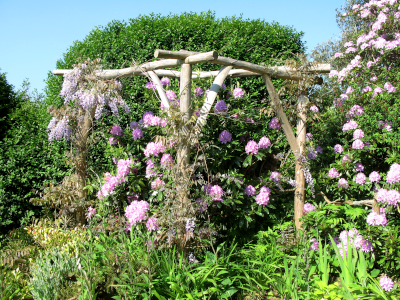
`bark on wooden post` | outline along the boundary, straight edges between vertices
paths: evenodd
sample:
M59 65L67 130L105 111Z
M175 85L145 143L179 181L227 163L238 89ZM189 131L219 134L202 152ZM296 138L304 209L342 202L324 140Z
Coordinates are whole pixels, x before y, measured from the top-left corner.
M300 219L303 215L304 202L305 198L305 179L302 166L300 161L298 160L300 157L296 160L295 177L296 183L294 205L294 216L296 229L299 230L301 229L301 224ZM304 95L300 95L298 100L297 115L298 115L297 122L297 142L299 146L299 154L303 156L306 140L306 119L307 117L305 108L308 101L308 98Z

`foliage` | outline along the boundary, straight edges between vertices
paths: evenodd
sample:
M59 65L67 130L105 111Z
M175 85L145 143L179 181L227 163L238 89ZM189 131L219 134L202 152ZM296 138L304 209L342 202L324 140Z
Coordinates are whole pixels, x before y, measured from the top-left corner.
M5 133L11 126L9 116L11 112L15 107L17 102L17 98L15 93L13 89L13 86L8 83L6 77L6 73L0 73L0 142L3 138Z

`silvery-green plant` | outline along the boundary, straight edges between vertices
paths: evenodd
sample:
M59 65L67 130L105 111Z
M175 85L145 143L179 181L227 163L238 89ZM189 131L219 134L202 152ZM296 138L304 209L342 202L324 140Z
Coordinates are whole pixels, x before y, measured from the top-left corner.
M63 252L57 248L54 248L47 252L41 252L39 257L34 264L30 267L31 277L29 284L33 298L43 300L52 300L57 299L58 292L61 288L66 276L72 276L72 274L78 271L77 261L78 262L77 257L71 257L67 252Z

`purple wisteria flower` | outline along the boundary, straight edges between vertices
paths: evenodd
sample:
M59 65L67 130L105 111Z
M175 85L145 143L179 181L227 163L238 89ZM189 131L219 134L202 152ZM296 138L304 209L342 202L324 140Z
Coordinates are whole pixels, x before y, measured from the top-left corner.
M367 179L365 174L363 173L358 173L355 178L355 182L361 185L364 185L365 184L366 180Z
M223 144L227 144L225 143L231 142L232 138L231 134L228 131L224 130L219 136L219 141Z
M264 206L268 205L269 201L270 201L269 197L271 193L270 189L267 187L263 186L260 190L259 194L256 197L256 202L258 205L262 205Z
M317 146L315 150L316 152L322 154L323 152L323 148L321 146Z
M353 138L354 140L364 138L364 132L360 129L356 129L353 134Z
M393 289L394 285L394 283L392 279L386 276L384 276L380 279L379 283L383 290L387 291L391 291Z
M369 176L370 183L371 182L377 182L377 183L381 180L381 176L380 175L377 171L373 171Z
M332 178L336 178L339 177L339 173L335 168L331 168L328 173L328 177Z
M170 79L167 77L163 77L160 81L163 86L171 85Z
M277 117L273 117L269 124L270 125L268 125L270 129L275 129L279 130L281 127L281 123L280 125L279 120Z
M151 231L155 231L159 229L160 229L160 227L158 223L158 221L156 217L151 217L147 220L146 225L147 229L151 232Z
M227 105L225 101L221 100L217 102L214 108L214 113L223 113L227 112Z
M360 163L356 163L355 171L358 172L363 172L364 170L364 166Z
M316 207L310 203L305 203L303 209L303 213L307 213L311 211L316 211Z
M132 132L132 136L134 140L139 139L143 137L143 133L141 129L137 128L135 128Z
M267 137L263 136L260 140L258 144L258 147L261 149L267 149L271 144L270 140Z
M196 199L196 201L198 205L198 209L200 213L201 213L207 210L208 209L208 205L207 205L206 201L203 200L203 198L200 198Z
M312 105L310 108L311 111L315 113L319 112L319 110L317 106L316 105Z
M202 88L200 87L198 87L194 89L195 95L198 97L205 94L204 93L204 92Z
M245 189L246 190L244 190L248 197L249 196L254 196L256 194L256 190L252 185L248 185Z
M258 145L255 141L251 140L247 143L247 144L245 148L245 150L248 155L253 154L254 154L254 155L258 153L259 146Z
M243 89L239 88L235 88L233 91L233 95L235 99L239 98L243 98L244 97L244 93Z
M312 147L308 147L308 149L307 158L311 160L316 159L318 156L316 150L315 151Z
M339 178L338 185L338 186L343 188L346 189L350 186L349 185L346 179L345 178L341 178L340 180Z
M339 154L343 152L344 150L342 146L343 145L337 144L334 146L334 151L335 153L339 153Z
M352 146L353 149L357 149L360 150L364 148L364 144L362 140L358 139L357 139L353 141Z
M69 121L67 117L64 116L62 120L58 121L55 117L53 117L48 126L49 131L50 130L48 139L51 143L54 140L59 140L64 139L68 141L69 140L71 135L72 135L72 128L68 125Z

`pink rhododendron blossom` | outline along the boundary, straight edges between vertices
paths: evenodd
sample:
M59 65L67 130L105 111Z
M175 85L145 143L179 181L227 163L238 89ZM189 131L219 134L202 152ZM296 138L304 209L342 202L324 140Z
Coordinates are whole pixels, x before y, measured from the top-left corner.
M114 145L118 144L119 140L118 139L114 137L110 137L108 141L108 142L110 145Z
M151 182L151 189L159 190L160 189L165 185L165 182L162 180L158 178L155 179L155 180Z
M394 283L392 279L386 276L382 276L379 282L379 283L383 290L387 291L391 291L393 289L394 285Z
M160 81L163 86L171 85L170 79L167 77L163 77Z
M365 174L363 173L358 173L355 178L355 182L358 184L363 185L365 184L366 180L367 179Z
M371 92L372 90L373 89L369 86L366 86L362 91L364 92L362 93Z
M244 96L244 91L240 88L235 88L233 91L233 95L235 99L239 98L243 98Z
M387 225L387 221L386 216L385 214L378 214L373 211L371 211L369 215L367 217L367 224L371 226L383 226Z
M261 149L267 149L271 144L270 140L267 137L263 136L260 140L258 144L258 147Z
M386 203L387 199L387 192L389 192L385 189L378 189L376 196L376 198L377 202L384 203Z
M144 177L149 178L150 178L156 175L157 173L157 166L150 160L146 162L147 166L146 167L146 176Z
M228 131L224 130L219 136L219 141L223 144L227 144L225 143L231 142L232 138L231 134Z
M268 125L270 129L275 129L279 130L281 127L281 123L280 125L279 120L277 117L273 117L269 124L270 125Z
M308 242L312 243L310 247L309 246L309 250L318 250L319 246L319 242L314 238L313 238Z
M345 101L349 99L348 95L346 94L341 94L340 96L341 100Z
M350 94L355 91L354 90L350 85L346 90L346 92L345 93L349 95Z
M303 208L303 212L306 213L310 212L311 211L316 211L316 207L310 203L305 203Z
M96 209L91 207L91 205L88 209L87 218L89 221L92 217L92 216L96 214Z
M372 171L374 172L370 173L369 178L370 182L379 182L381 180L381 176L380 175L377 171Z
M387 178L386 182L390 184L392 184L396 182L400 182L400 165L396 163L394 163L390 168L388 173L387 174Z
M217 201L223 201L222 196L223 196L223 192L222 188L218 185L213 185L215 186L212 186L209 192L210 197L211 195L212 200Z
M343 145L337 144L334 146L334 152L337 153L342 153L344 150L342 146Z
M145 150L144 151L145 156L148 157L152 156L156 156L160 153L163 153L165 150L165 146L161 143L157 143L152 142L148 143Z
M359 139L364 138L364 132L360 129L356 129L353 134L353 139Z
M355 149L359 150L364 148L364 143L359 139L355 139L357 140L354 140L352 144L352 148Z
M319 110L317 106L316 105L312 105L310 108L311 111L315 113L319 112Z
M394 190L388 190L386 194L386 202L388 205L397 206L398 203L400 203L400 193L398 191Z
M166 91L166 95L168 99L168 100L172 101L177 100L177 96L174 91L170 90L168 90Z
M339 178L338 185L338 186L343 188L346 189L349 187L347 180L345 178L341 178L340 180Z
M143 133L142 130L138 129L140 128L135 128L132 133L132 136L134 140L139 139L143 137Z
M350 48L346 49L345 53L355 53L357 50L357 48L352 47L348 47Z
M344 124L342 130L344 131L353 130L357 128L358 126L357 122L353 120L350 120L350 121Z
M334 58L342 57L343 55L343 53L338 52L334 54Z
M158 221L156 217L151 217L147 219L146 225L147 229L151 232L160 229L160 227L158 223Z
M223 113L227 112L227 105L225 101L221 100L217 102L214 108L214 113Z
M259 146L258 145L255 141L251 140L247 143L247 144L245 148L245 150L248 155L253 154L254 154L254 155L258 153Z
M247 196L254 196L256 194L256 190L252 185L248 185L245 189L246 190L244 190Z
M130 125L130 129L132 130L136 128L138 128L139 124L138 122L134 121L135 122L131 122Z
M161 166L166 167L171 167L173 164L173 156L172 158L171 154L167 153L165 154L163 154L162 158L161 156L161 160L160 162Z
M126 207L125 211L125 215L128 219L129 223L129 230L131 226L135 226L137 223L141 222L146 219L146 214L150 208L150 207L149 203L143 200L139 201L134 200L130 205Z
M307 133L306 136L307 141L308 140L312 139L313 135L312 133Z
M115 124L114 126L113 124L111 131L110 129L110 134L116 135L119 136L123 136L124 134L122 129L119 125Z
M360 163L356 163L355 171L358 172L363 172L364 170L364 166Z
M260 190L259 194L256 197L256 203L259 205L268 205L269 201L270 201L269 197L271 192L269 188L264 186L260 189Z
M342 159L342 163L347 162L351 162L352 160L348 157L350 156L344 156Z
M354 42L353 41L349 41L344 44L345 47L349 47L354 46Z
M270 180L278 182L276 181L280 181L280 173L277 171L273 171L270 176Z
M378 78L375 76L374 76L369 79L372 81L376 81Z
M336 178L339 177L339 173L335 168L331 168L328 173L328 177L332 178Z
M149 89L155 90L156 89L156 85L155 84L151 82L147 82L145 86L148 90Z

